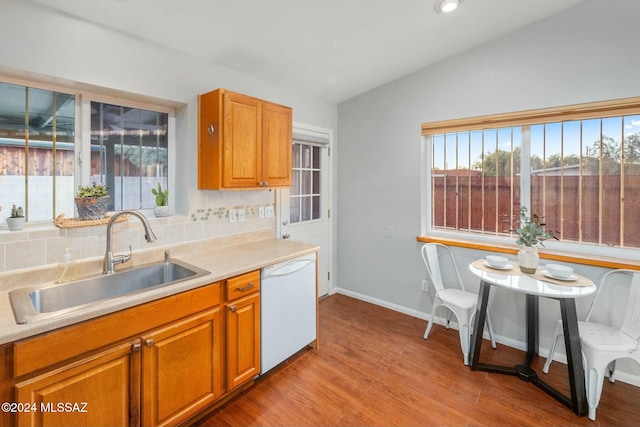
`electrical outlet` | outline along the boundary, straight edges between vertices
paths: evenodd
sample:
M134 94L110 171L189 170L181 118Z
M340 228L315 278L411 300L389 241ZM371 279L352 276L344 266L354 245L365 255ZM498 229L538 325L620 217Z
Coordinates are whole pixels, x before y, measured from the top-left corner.
M423 279L422 282L422 289L423 291L427 291L428 293L429 289L429 288L427 280Z
M258 208L258 211L259 219L264 219L265 217L265 208L262 206Z
M274 212L273 207L272 205L269 205L265 207L265 214L266 218L270 218L274 216Z
M237 212L237 218L238 222L244 222L245 220L245 210L243 209L238 209Z
M234 223L237 222L238 218L237 211L236 209L231 209L228 211L229 215L229 221L230 223Z

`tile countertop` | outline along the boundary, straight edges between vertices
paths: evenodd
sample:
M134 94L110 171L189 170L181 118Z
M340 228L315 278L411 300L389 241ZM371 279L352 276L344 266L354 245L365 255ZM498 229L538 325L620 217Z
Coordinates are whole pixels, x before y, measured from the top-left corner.
M202 248L197 252L173 255L172 250L172 258L185 262L209 271L210 274L197 278L131 295L125 295L115 298L96 302L93 306L79 310L61 317L28 324L16 324L9 299L9 290L0 290L0 344L15 341L103 315L192 289L290 259L317 251L319 247L294 241L271 238L222 247ZM52 282L42 282L37 285L50 285Z

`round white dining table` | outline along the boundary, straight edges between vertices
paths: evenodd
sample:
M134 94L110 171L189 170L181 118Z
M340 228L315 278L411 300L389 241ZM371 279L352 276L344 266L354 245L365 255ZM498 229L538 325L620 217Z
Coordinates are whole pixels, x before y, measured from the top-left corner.
M524 381L532 383L568 407L579 416L587 415L587 406L584 376L576 310L575 299L591 295L596 292L596 287L592 281L584 276L574 275L571 281L559 280L545 276L546 272L541 266L534 274L522 274L516 264L509 269L503 270L490 268L482 259L469 264L470 271L480 279L480 284L470 351L471 360L470 369L517 376ZM493 286L526 295L526 355L523 363L513 366L504 366L481 363L479 359L490 291ZM570 396L565 395L542 380L531 366L538 351L539 328L538 324L539 316L538 303L539 297L555 299L560 305L565 344L567 351L567 365L569 373Z

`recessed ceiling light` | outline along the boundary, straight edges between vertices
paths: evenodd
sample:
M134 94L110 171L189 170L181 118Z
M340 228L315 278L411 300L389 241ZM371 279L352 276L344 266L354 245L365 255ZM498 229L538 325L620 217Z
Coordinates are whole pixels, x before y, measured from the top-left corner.
M435 8L437 12L444 13L449 13L457 9L460 4L463 0L438 0L438 1Z

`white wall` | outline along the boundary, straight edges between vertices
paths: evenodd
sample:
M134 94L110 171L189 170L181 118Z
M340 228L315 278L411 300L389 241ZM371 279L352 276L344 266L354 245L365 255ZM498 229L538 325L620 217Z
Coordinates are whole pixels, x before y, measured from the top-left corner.
M338 264L337 285L341 290L424 316L431 311L431 297L419 289L425 273L416 238L420 233L421 142L420 123L426 122L636 96L640 95L638 42L640 34L637 18L640 14L640 2L633 0L587 0L574 8L505 37L451 58L340 104L338 110L340 147L338 186L337 249ZM524 343L524 299L511 295L500 295L494 318L496 331L506 342ZM580 265L576 270L597 280L603 274L602 270ZM553 318L540 329L547 336L540 345L547 348L553 328ZM460 261L471 260L485 254L457 250ZM551 302L541 307L554 318L559 316L559 308Z

